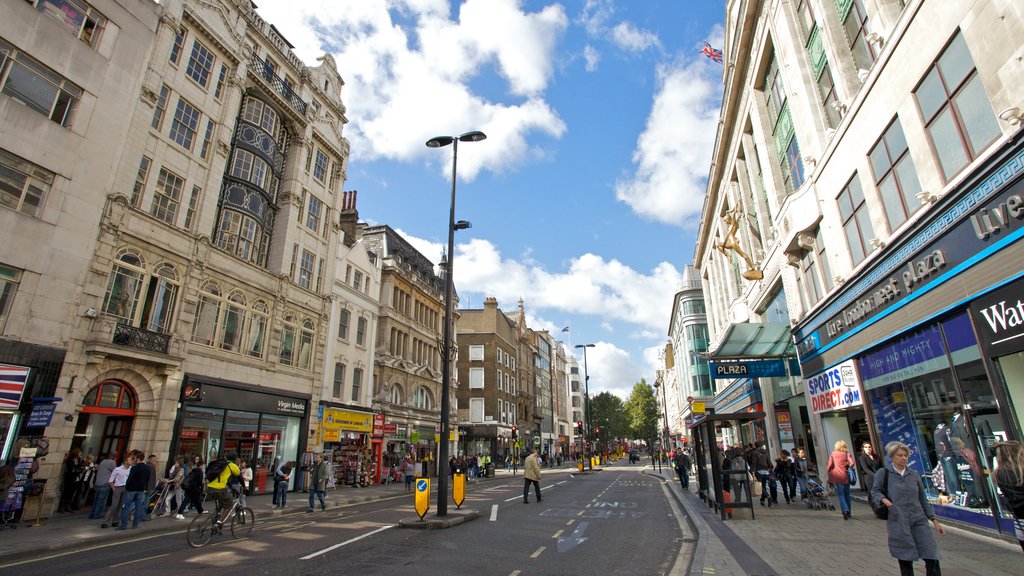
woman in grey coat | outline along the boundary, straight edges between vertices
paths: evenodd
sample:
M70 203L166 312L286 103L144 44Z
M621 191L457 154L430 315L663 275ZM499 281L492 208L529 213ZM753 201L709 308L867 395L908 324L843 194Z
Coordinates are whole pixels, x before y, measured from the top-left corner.
M919 475L907 466L911 450L903 442L890 442L885 448L891 463L886 466L888 473L875 473L871 494L873 501L880 502L888 508L887 532L890 554L898 560L902 576L914 576L913 561L924 558L927 576L941 576L937 544L928 521L934 525L934 529L941 535L945 532L927 499L922 481Z

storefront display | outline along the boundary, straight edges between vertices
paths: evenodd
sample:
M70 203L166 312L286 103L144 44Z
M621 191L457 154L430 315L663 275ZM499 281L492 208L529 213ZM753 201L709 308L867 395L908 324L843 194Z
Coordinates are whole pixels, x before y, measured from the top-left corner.
M374 413L338 408L321 405L319 409L320 417L320 430L325 456L329 451L335 486L365 486L377 481L379 477L379 463L371 446L370 435L373 431Z

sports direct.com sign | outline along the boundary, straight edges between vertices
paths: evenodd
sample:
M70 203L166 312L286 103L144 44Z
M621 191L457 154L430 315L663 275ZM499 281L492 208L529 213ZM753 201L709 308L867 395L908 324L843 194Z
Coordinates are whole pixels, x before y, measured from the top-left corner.
M861 388L854 360L846 361L812 377L804 380L808 401L814 413L827 412L862 405Z

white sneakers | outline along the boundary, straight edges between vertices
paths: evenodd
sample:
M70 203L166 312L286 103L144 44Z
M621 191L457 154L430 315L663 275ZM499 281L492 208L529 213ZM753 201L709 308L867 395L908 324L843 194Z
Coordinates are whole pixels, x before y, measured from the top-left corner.
M178 520L181 520L185 518L182 514L175 514L173 517Z

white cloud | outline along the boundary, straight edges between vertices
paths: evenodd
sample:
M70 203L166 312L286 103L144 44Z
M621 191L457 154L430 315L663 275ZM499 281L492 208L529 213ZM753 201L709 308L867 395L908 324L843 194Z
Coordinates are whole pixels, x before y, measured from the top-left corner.
M612 0L586 0L582 9L580 17L578 21L582 23L588 35L592 37L597 37L603 32L606 27L606 23L614 13L614 8Z
M631 360L628 353L612 343L600 341L595 343L595 347L587 349L587 372L590 377L590 394L592 398L602 392L606 391L618 396L624 400L628 399L633 387L644 374L644 369Z
M698 61L682 67L658 66L659 85L644 132L639 137L633 157L635 173L616 183L616 196L639 214L668 224L687 225L687 218L699 215L702 209L705 190L705 182L717 128L720 89L712 80L712 70L706 63Z
M585 62L585 67L586 71L591 72L595 71L597 69L600 59L600 54L594 47L589 44L585 46L583 55Z
M615 26L611 31L611 37L615 44L624 49L631 51L642 51L648 48L660 46L660 42L656 35L648 31L638 29L629 22L622 22Z

